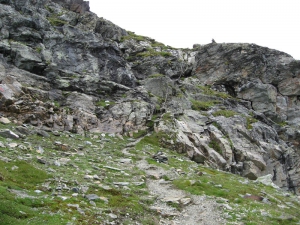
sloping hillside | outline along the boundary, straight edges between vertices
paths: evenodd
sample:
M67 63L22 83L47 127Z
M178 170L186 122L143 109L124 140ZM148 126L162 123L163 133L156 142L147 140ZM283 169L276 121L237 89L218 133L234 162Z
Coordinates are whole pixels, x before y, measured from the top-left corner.
M0 173L3 201L12 206L9 211L5 206L1 211L4 224L38 223L49 220L49 224L89 224L93 223L106 224L152 224L175 224L189 224L194 221L205 224L239 223L260 224L297 224L299 217L296 210L300 200L295 196L300 194L299 99L300 62L285 53L252 44L214 43L203 45L194 45L194 49L176 49L122 28L90 12L88 2L77 0L52 1L48 0L0 0L0 115L3 124L0 131L0 144L2 164ZM266 177L284 192L253 182L260 177ZM164 157L152 158L158 151L166 154L167 162L155 163ZM200 210L201 202L210 209L215 208L216 214L205 214L206 210ZM31 172L37 169L42 176L35 177ZM170 189L175 196L165 196ZM30 183L26 184L24 177L29 177Z

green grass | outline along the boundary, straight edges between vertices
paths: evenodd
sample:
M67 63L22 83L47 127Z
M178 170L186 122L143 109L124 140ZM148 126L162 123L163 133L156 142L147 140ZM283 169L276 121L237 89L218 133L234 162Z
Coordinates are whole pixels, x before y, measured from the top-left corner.
M67 22L62 20L58 18L54 15L52 17L48 17L47 19L50 23L52 26L62 26L66 24L67 24Z
M172 114L170 113L165 113L165 115L164 113L162 117L163 121L167 122L171 122L172 120Z
M144 36L138 35L133 32L129 31L127 31L128 35L126 36L122 36L121 41L122 42L124 42L126 40L135 39L133 40L140 41L146 41L148 38Z
M37 224L45 223L46 224L56 224L65 223L68 221L57 214L50 215L48 214L41 214L45 207L50 207L49 200L46 198L43 199L35 197L31 191L34 190L39 189L42 183L51 176L43 171L36 168L24 161L17 161L8 163L0 161L0 203L0 224ZM10 191L12 189L21 191L33 196L32 198L27 197L23 198L17 197Z
M171 46L167 46L162 43L155 41L155 40L145 36L135 34L134 32L128 31L127 30L128 35L127 36L123 36L120 41L123 42L127 40L132 40L132 39L139 42L143 41L147 41L151 43L151 47L154 48L159 47L163 49L172 49L172 47Z
M98 101L94 104L97 106L101 106L106 108L110 108L109 107L114 105L116 103L112 101L101 100L99 101Z
M192 109L195 110L202 111L200 110L206 111L210 109L208 108L210 108L220 102L216 100L209 101L205 101L191 100L192 105Z
M227 222L241 222L244 224L266 225L271 224L277 225L290 224L297 224L300 219L300 215L298 211L300 204L291 198L283 196L282 192L268 186L254 182L233 174L215 170L192 162L188 160L182 160L184 156L162 146L159 141L164 135L163 133L154 133L153 135L143 138L141 142L136 145L136 151L140 152L146 149L151 155L159 151L163 151L168 157L168 163L159 163L151 158L147 158L148 163L164 169L171 171L175 168L185 172L175 179L171 179L167 176L162 177L166 180L171 180L174 186L179 189L183 190L195 195L206 195L211 197L221 204L224 203L228 204L234 209L226 211L232 218ZM270 204L254 201L250 199L242 198L247 194L258 196L264 196L269 199ZM212 141L209 145L216 150L221 148L217 143ZM290 215L291 219L280 218L281 215ZM293 202L294 206L290 208L286 202ZM269 216L262 216L261 211L266 211ZM281 204L289 207L283 209L277 206ZM171 205L174 207L180 210L180 205ZM203 176L196 175L199 171L203 173ZM240 219L236 216L240 214ZM249 183L243 183L247 180Z
M233 111L229 110L221 110L217 111L211 114L216 117L219 116L225 116L227 118L231 117L235 115L237 115L237 113Z
M156 78L163 77L166 75L160 74L153 74L148 77L150 78Z
M209 87L211 86L200 86L199 84L198 88L201 90L203 94L211 96L214 96L226 99L230 98L232 97L228 94L224 92L219 92L214 90Z
M36 52L41 53L42 49L41 47L36 47L36 50L35 48Z
M152 116L151 120L148 120L146 124L147 127L152 131L154 128L156 118L157 120L157 115L152 115Z
M211 140L209 144L208 144L210 148L212 148L217 152L222 155L222 150L219 144L216 140Z
M0 224L31 224L35 225L42 224L54 225L59 224L66 224L76 217L75 224L100 224L110 219L107 214L111 212L118 215L121 224L132 224L132 220L128 220L127 214L137 222L143 224L158 224L159 216L148 208L154 202L154 198L148 199L149 195L145 184L138 186L131 184L131 180L140 181L146 178L145 173L132 164L127 165L122 168L122 172L108 169L104 166L120 167L115 164L118 159L128 157L122 151L132 140L126 137L121 139L107 135L102 139L100 134L87 134L83 136L66 132L60 132L60 136L55 136L50 133L50 138L44 138L33 134L14 142L31 147L25 151L17 149L1 148L1 155L14 159L30 153L34 157L26 161L13 161L8 163L0 161ZM225 198L233 209L227 212L233 217L229 222L240 222L246 224L296 224L300 219L299 211L300 205L290 197L284 196L281 191L250 181L246 184L240 183L246 179L226 172L214 170L192 162L182 154L176 153L177 148L171 149L171 144L165 144L171 141L176 142L176 133L168 133L158 132L145 137L133 147L128 147L128 152L132 154L131 158L134 162L145 157L148 163L169 171L182 171L179 176L174 177L169 173L161 178L171 181L175 187L196 195L205 195L210 196L220 202L224 202L219 197ZM55 189L60 178L71 188L77 183L81 185L88 184L89 188L87 194L95 194L108 199L108 204L102 200L95 200L96 209L81 194L75 198L71 197L72 192L64 190L63 195L70 198L64 201L56 195ZM74 153L68 157L72 160L64 166L56 167L51 164L45 165L37 163L36 156L42 156L49 159L65 157L66 152ZM102 176L100 184L111 186L111 190L106 190L100 187L98 183L84 179L86 171ZM265 195L270 199L270 205L242 198L247 193L260 196ZM168 156L168 163L159 163L150 157L158 151L162 151ZM11 189L25 192L35 198L21 198L12 193ZM54 141L59 141L69 146L69 150L65 151L54 145ZM76 209L69 208L67 204L78 204L80 208L85 210L85 215L80 214ZM128 189L115 186L111 182L130 182ZM10 129L14 131L14 124L5 125L0 124L0 129ZM40 155L35 152L39 145L44 149L44 154ZM217 151L220 146L212 141L209 145ZM162 119L167 121L171 119L171 114L165 113ZM294 217L289 220L279 217L286 214ZM82 146L83 155L73 154L79 151L78 146ZM50 175L45 172L47 168L56 169ZM50 190L43 187L44 182L50 182ZM261 211L266 211L271 216L261 216ZM42 194L33 193L36 189L43 190ZM0 141L5 143L10 140L0 137ZM171 205L180 210L181 205ZM278 205L283 205L290 208L279 208ZM87 140L93 145L84 145ZM203 172L202 176L197 175L199 171ZM287 202L291 202L295 206L290 206ZM241 215L240 219L236 218L237 214ZM77 165L77 169L73 165Z
M37 169L31 165L23 161L19 161L6 163L7 162L0 161L0 173L2 177L3 177L5 182L2 182L2 185L9 187L16 188L16 187L30 189L35 189L37 185L41 183L46 179L50 177L48 174L41 170ZM18 169L13 169L14 167Z
M153 220L157 217L155 212L151 211L146 203L142 199L149 195L144 184L140 186L130 184L128 190L122 188L114 187L113 182L124 182L141 181L146 174L135 166L131 172L132 167L124 168L122 172L107 169L103 166L112 166L110 158L118 159L127 157L122 151L128 142L125 136L123 140L116 137L105 136L104 140L100 142L100 134L89 134L87 133L85 137L67 132L61 132L59 136L55 136L50 133L50 137L46 138L35 135L29 135L23 140L14 140L16 143L30 145L30 149L23 151L17 149L11 150L4 148L0 148L3 154L11 158L29 153L34 156L32 160L11 162L7 163L0 161L0 224L50 224L48 225L66 224L76 217L75 224L100 224L107 219L111 219L106 215L110 212L118 215L118 220L125 224L125 215L127 214L137 222ZM75 181L81 184L88 184L89 188L87 194L95 194L108 199L108 204L102 200L95 200L96 208L91 207L89 201L81 194L74 198L71 195L72 191L63 191L63 196L67 196L68 200L63 200L57 195L55 190L57 183L53 177L63 180L70 187L76 186ZM84 155L69 155L71 161L64 166L57 167L51 164L46 166L37 162L35 155L45 158L64 157L65 152L74 152L78 151L78 146L82 146ZM93 171L93 174L98 174L105 173L100 184L111 186L112 190L105 190L92 182L83 178L87 171ZM10 189L23 191L34 198L17 198L14 194L9 192ZM76 210L69 207L68 204L78 204L85 212L84 216ZM56 140L68 146L67 150L63 150L54 144ZM0 129L4 128L14 130L14 124L5 125L0 124ZM44 172L48 167L56 170L55 173L48 174ZM35 153L39 146L45 150L42 155ZM45 189L42 184L46 182L50 182L50 189ZM33 190L42 190L43 194L36 194ZM130 158L134 161L139 158L138 155ZM108 213L99 214L99 209L103 210ZM86 141L92 142L92 145L84 145ZM0 141L7 142L5 138L0 137ZM99 170L93 169L93 165L99 167ZM17 166L19 169L12 170L13 166ZM76 164L77 170L71 165ZM129 174L124 176L123 172Z
M229 205L234 208L228 212L235 218L235 215L239 214L243 215L241 219L245 224L287 224L296 224L300 218L297 207L296 208L282 209L277 206L278 202L271 198L270 196L276 196L277 200L282 195L272 188L258 183L250 182L247 184L243 184L238 180L244 180L244 178L239 177L239 176L218 171L204 167L199 167L200 171L204 172L204 175L196 177L195 182L191 182L191 177L187 178L187 177L177 179L172 182L178 188L187 191L192 194L199 195L206 195L228 199ZM262 196L262 191L269 194L270 204L255 201L241 197L248 193L258 196ZM289 220L283 219L279 219L279 216L285 213L294 217L294 219ZM266 218L260 214L261 210L267 211L270 216ZM215 186L219 184L223 185L221 187ZM300 204L293 202L299 206Z
M151 43L151 46L154 47L159 47L163 49L166 49L168 47L166 46L162 43L154 41L154 42Z
M148 132L147 130L139 130L138 132L134 132L133 135L134 138L139 138L146 135Z
M285 121L280 122L278 124L279 126L284 127L288 125L289 124Z
M252 124L256 122L258 122L258 120L252 117L246 117L246 128L249 130L253 129L252 128Z

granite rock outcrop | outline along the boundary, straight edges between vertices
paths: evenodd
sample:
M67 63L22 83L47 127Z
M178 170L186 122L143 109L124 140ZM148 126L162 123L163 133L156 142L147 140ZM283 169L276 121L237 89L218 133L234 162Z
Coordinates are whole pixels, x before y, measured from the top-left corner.
M300 102L300 61L293 59L289 54L252 44L219 44L195 45L193 49L176 49L158 42L153 39L127 31L91 12L88 2L80 0L51 1L47 0L0 0L0 112L20 123L27 123L35 126L42 130L64 130L85 135L86 132L107 133L115 133L123 135L132 135L138 132L156 132L160 137L160 145L186 154L194 161L254 179L269 174L277 186L300 194L300 144L299 140Z

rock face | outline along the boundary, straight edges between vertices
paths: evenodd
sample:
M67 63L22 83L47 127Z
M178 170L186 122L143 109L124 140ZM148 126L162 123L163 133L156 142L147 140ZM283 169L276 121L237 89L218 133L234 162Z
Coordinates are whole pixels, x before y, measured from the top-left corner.
M42 130L64 130L85 135L86 132L100 132L130 135L137 131L155 132L161 145L185 154L194 161L244 176L253 179L270 174L274 183L278 186L300 194L300 135L299 131L300 113L300 62L285 53L251 44L221 44L195 45L193 49L175 49L158 42L153 39L128 32L112 23L90 12L88 2L81 0L67 0L61 1L51 0L0 0L0 113L13 118L22 123L29 123Z
M58 0L53 0L53 2L63 5L63 6L71 11L82 14L89 11L90 10L89 6L89 2L88 1L78 0L62 0L64 1Z

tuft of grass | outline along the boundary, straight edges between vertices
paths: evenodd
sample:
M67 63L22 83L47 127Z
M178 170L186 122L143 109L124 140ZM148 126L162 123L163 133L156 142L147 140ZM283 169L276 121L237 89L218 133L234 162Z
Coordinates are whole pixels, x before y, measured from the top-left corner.
M50 23L52 26L62 26L68 23L68 22L62 20L57 17L60 15L53 14L52 16L47 18L47 19Z
M166 46L162 43L154 41L151 43L152 48L153 47L159 47L163 49L166 49L168 47Z
M283 121L277 124L280 125L282 127L287 126L289 124L285 121Z
M230 95L224 92L219 92L214 90L209 87L211 86L199 86L201 85L197 86L202 92L203 94L211 96L214 96L226 99L231 98L233 98Z
M212 148L217 152L222 155L222 153L223 155L222 150L219 144L216 140L211 140L209 144L207 145L211 148Z
M171 113L165 113L162 117L163 121L167 122L172 120L172 116Z
M235 115L237 115L237 113L233 111L229 110L221 110L217 111L211 114L216 117L219 116L225 116L227 118L231 117Z
M258 120L252 117L246 117L246 128L249 130L253 129L252 128L252 124L258 121Z
M60 103L56 101L53 102L53 103L55 107L60 107Z
M147 130L139 130L138 132L134 132L133 134L133 138L139 138L146 135L147 134Z
M35 50L37 51L35 52L41 53L42 49L41 47L37 47Z
M101 106L107 108L115 104L115 102L111 101L101 100L99 101L98 101L94 104L97 106Z
M155 78L164 77L164 75L162 74L157 73L159 74L153 74L148 77L151 78Z
M198 111L202 110L206 111L211 107L220 102L216 100L209 101L205 101L191 100L192 105L192 109L195 110L200 110Z
M155 147L164 147L164 144L163 144L165 140L173 140L174 138L173 136L163 132L156 132L148 136L146 136L136 145L137 149L142 150L143 150L145 145L151 145Z
M149 119L146 124L147 127L151 130L155 129L154 128L155 120L157 119L157 115L153 115L150 121Z
M134 32L128 31L127 30L128 35L126 36L122 36L121 38L121 42L124 42L126 40L135 39L133 40L140 41L146 41L147 39L147 37L135 34Z
M47 10L51 13L54 13L54 10L50 7L46 5L45 8Z

